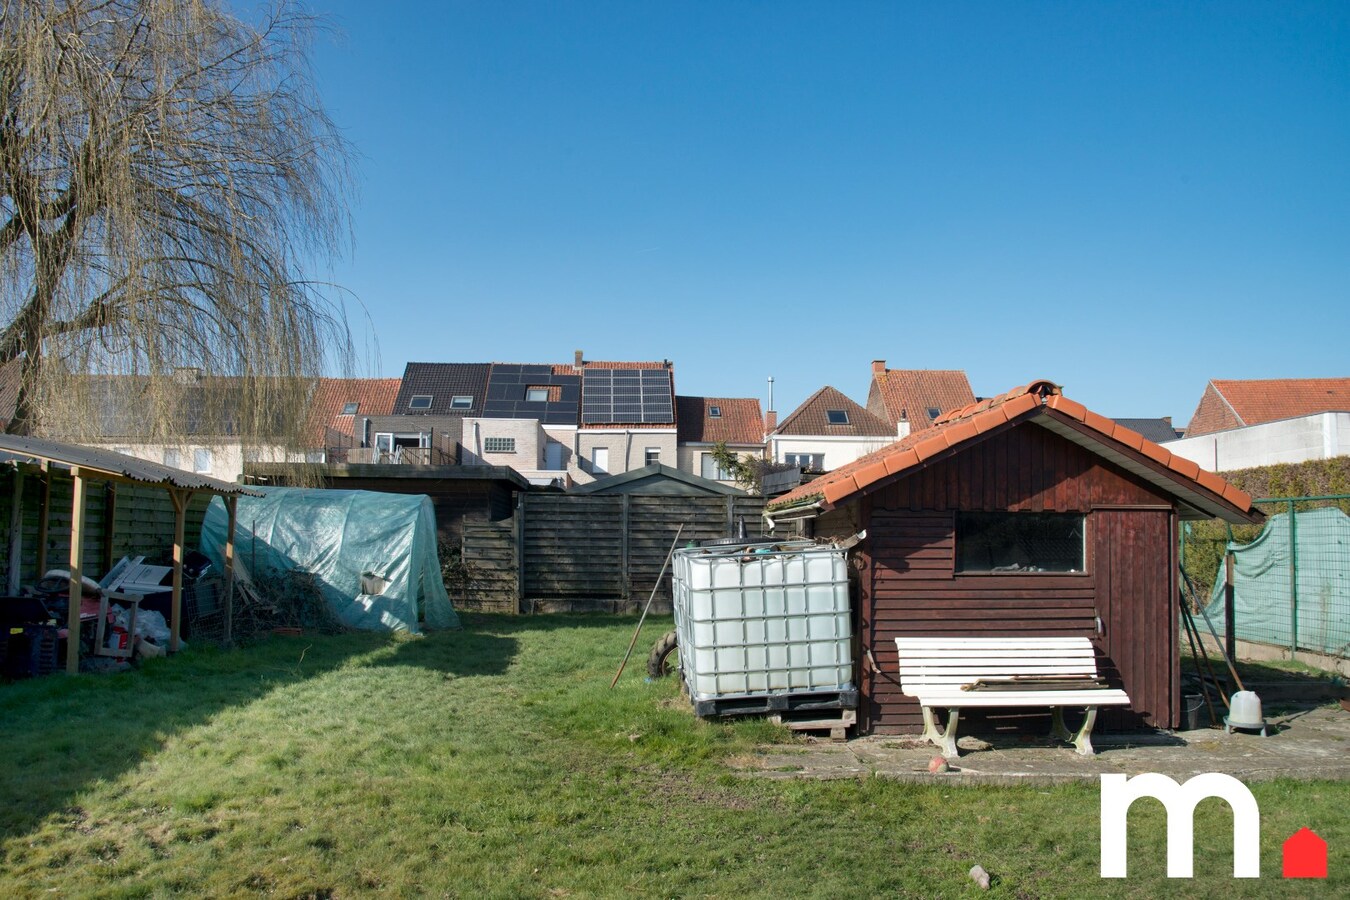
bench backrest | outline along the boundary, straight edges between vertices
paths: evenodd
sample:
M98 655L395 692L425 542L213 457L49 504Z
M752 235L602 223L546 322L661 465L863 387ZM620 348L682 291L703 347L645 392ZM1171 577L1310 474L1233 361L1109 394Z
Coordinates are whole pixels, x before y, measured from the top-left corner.
M1053 675L1091 678L1098 675L1094 650L1090 639L1085 637L1036 638L909 638L896 638L902 691L907 692L922 688L954 688L982 679Z

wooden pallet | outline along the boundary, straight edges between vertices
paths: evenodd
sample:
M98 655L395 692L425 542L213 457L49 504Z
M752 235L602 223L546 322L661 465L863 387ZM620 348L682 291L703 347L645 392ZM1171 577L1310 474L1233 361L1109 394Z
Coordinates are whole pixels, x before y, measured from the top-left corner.
M798 732L813 731L829 731L831 740L838 741L845 740L848 728L856 725L857 719L856 709L842 709L835 716L825 717L816 714L811 718L786 717L782 714L772 715L769 720Z

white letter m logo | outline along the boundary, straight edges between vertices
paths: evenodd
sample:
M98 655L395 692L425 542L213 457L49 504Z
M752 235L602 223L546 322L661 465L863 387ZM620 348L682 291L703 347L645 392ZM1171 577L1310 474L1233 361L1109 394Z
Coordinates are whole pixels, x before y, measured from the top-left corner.
M1197 775L1181 786L1169 776L1146 772L1131 779L1125 775L1102 775L1100 802L1100 870L1102 878L1125 878L1127 871L1127 812L1133 801L1143 796L1150 796L1162 802L1167 812L1167 874L1169 878L1190 878L1193 874L1193 815L1195 806L1205 797L1216 796L1226 801L1233 810L1234 857L1233 878L1259 878L1259 850L1260 817L1258 804L1248 788L1235 778L1219 772Z

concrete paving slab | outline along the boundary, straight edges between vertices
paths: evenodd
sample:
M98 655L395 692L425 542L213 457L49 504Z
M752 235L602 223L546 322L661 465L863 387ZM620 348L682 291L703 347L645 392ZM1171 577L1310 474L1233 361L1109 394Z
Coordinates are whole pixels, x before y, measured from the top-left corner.
M962 751L949 773L934 775L927 768L939 751L916 736L871 736L840 742L808 738L793 744L764 746L758 753L735 760L732 767L750 777L781 778L835 779L873 776L925 782L944 780L960 783L1055 783L1098 780L1100 774L1156 772L1181 780L1206 772L1223 772L1249 782L1283 777L1310 779L1350 779L1350 713L1334 703L1319 706L1283 707L1278 715L1267 715L1268 737L1251 732L1226 733L1221 726L1192 731L1093 735L1096 756L1080 757L1070 745L1028 735L1000 735L986 738L964 737L957 743Z

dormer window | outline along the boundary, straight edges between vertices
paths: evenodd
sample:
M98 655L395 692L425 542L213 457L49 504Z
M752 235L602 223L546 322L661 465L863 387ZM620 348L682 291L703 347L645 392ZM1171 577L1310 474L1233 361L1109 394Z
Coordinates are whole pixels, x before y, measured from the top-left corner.
M430 410L432 403L432 395L414 395L409 399L408 408L412 410Z
M708 413L710 418L718 418L722 417L721 406L710 406Z
M341 415L345 416L354 415L357 413L359 406L359 402L348 402L343 405Z
M848 415L846 410L827 410L826 414L828 424L833 425L849 425Z
M452 397L450 408L453 410L466 410L472 408L473 399L471 395L458 395Z

